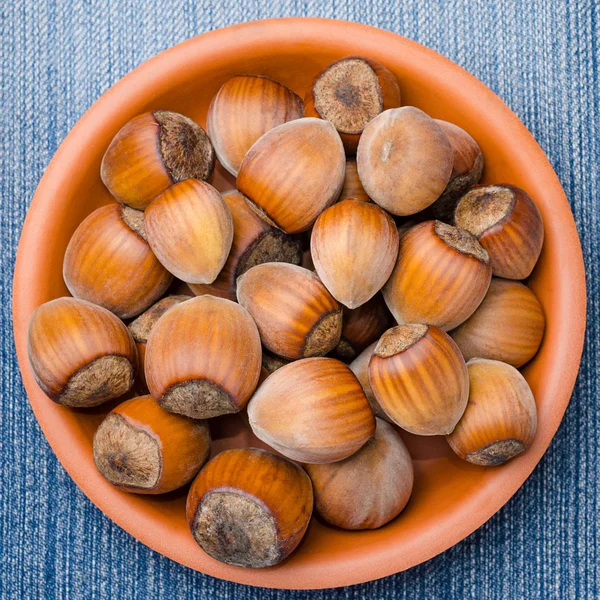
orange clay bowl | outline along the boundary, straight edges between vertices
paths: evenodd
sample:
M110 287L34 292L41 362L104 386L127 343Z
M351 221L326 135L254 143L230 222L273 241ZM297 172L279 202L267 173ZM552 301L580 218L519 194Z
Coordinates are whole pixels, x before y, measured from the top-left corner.
M580 244L569 205L551 165L529 132L505 104L478 80L440 55L402 37L363 25L330 20L294 18L247 23L205 34L164 52L133 71L100 98L66 137L40 182L26 220L18 252L14 282L14 324L17 352L25 386L37 419L59 460L87 496L111 519L146 545L182 564L218 578L263 587L303 589L343 586L376 579L410 568L446 550L480 527L512 497L542 457L559 425L575 383L582 350L585 324L585 280ZM26 357L26 331L31 312L42 303L67 294L62 278L63 257L69 238L79 223L94 209L112 200L100 180L100 161L110 141L123 124L145 110L166 109L184 113L204 125L210 101L225 80L236 74L261 74L279 81L303 96L314 75L332 61L348 55L363 55L376 59L392 70L400 81L404 105L415 105L434 117L451 121L471 132L482 148L486 162L484 182L512 182L528 191L543 214L546 235L543 253L529 284L543 303L547 319L546 337L537 356L523 371L535 395L540 425L531 449L502 467L482 468L463 462L453 455L443 438L405 437L415 463L415 487L410 503L400 517L377 531L350 532L331 528L314 519L304 540L293 555L276 567L254 570L228 566L212 559L194 543L185 521L185 490L162 497L137 496L116 490L100 476L92 460L92 437L107 407L88 412L60 407L47 398L36 385ZM228 447L257 445L241 418L237 416L217 419L212 428L216 452ZM222 191L234 185L219 166L209 180Z

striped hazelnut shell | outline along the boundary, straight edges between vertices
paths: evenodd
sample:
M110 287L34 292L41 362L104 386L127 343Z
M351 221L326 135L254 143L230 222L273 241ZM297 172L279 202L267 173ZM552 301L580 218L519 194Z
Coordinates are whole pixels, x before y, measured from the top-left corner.
M361 201L369 202L371 201L363 187L358 174L356 159L348 159L346 162L345 174L343 187L339 197L339 201L351 198Z
M404 429L418 435L442 435L451 433L464 412L468 400L469 384L465 362L458 348L451 338L437 327L419 324L411 324L392 328L383 335L374 350L369 363L369 380L372 391L381 407L391 420Z
M242 161L237 178L237 189L262 210L270 221L287 233L297 233L308 230L322 211L337 200L344 182L345 158L343 146L339 136L331 123L319 119L301 118L278 126L265 133L250 149Z
M378 340L364 349L349 365L349 367L357 378L359 382L375 416L388 422L394 423L381 407L371 388L369 377L369 363L374 350L378 342Z
M452 147L454 160L451 178L441 196L429 207L428 211L431 217L452 224L454 223L454 212L457 202L471 187L479 182L482 176L484 165L483 154L477 142L463 129L454 124L441 120L436 119L436 123L440 126L446 135Z
M295 550L306 532L313 511L313 494L311 481L308 476L298 465L264 450L245 448L224 451L208 462L193 482L188 495L186 509L187 520L194 539L205 552L215 559L228 564L242 567L259 568L272 566L280 562Z
M438 221L426 221L413 227L401 237L397 263L391 276L382 291L386 304L398 323L422 323L434 325L446 331L455 328L472 315L483 299L488 290L491 278L491 267L487 253L473 236L465 231Z
M152 330L147 343L145 362L145 375L150 392L166 410L199 419L208 418L240 411L246 404L256 387L261 370L261 348L259 335L253 320L245 309L231 301L207 295L197 297L172 307L160 318Z
M32 314L29 325L27 347L29 361L36 381L43 391L58 404L81 408L94 407L124 394L132 387L137 371L137 354L135 344L125 325L111 312L89 302L68 297L64 297L42 304Z
M317 75L305 98L305 116L321 118L332 122L341 137L347 154L355 155L361 134L368 122L383 111L401 106L401 94L397 79L390 70L376 60L358 56L350 56L334 62Z
M535 399L527 382L518 370L511 366L501 362L486 359L474 358L467 363L470 385L469 400L465 413L452 433L447 438L452 450L461 458L476 465L489 466L500 465L527 449L533 441L537 427L537 417Z
M223 194L223 199L231 212L233 223L233 241L229 255L221 271L213 283L209 284L189 284L195 295L209 294L237 301L236 288L236 279L253 266L267 262L288 262L292 264L299 264L301 260L301 249L299 244L278 228L273 226L263 219L242 194L237 191L231 191Z
M456 225L471 232L488 252L494 276L518 280L527 278L531 273L540 255L544 238L544 229L541 215L536 205L527 193L517 186L502 184L503 185L476 186L460 199L456 207L454 215Z
M392 218L376 204L349 199L337 203L321 213L314 225L311 236L311 253L316 272L331 294L341 303L351 309L357 308L372 298L386 283L395 265L398 253L399 239L397 228Z
M238 301L252 316L257 325L263 345L273 353L290 360L328 354L339 342L342 328L342 308L315 274L301 267L285 263L264 263L250 269L238 279L237 286Z
M374 416L358 380L347 366L339 361L329 358L310 358L296 361L282 367L269 376L256 392L248 405L248 415L251 428L257 437L288 458L298 461L319 464L343 460L358 450L373 436L375 428Z
M356 309L352 310L348 309L343 309L343 322L340 342L335 349L335 354L343 360L352 360L369 345L378 340L385 331L391 326L393 319L384 302L381 294L377 294L370 300Z
M225 82L213 99L209 108L207 118L207 130L218 159L222 166L233 175L237 176L241 162L252 145L265 133L274 127L303 116L304 105L302 99L292 91L281 84L266 77L246 75L238 75Z
M123 490L143 494L159 494L169 492L179 488L191 481L208 458L210 447L210 435L207 423L167 412L151 396L147 395L123 402L108 414L95 433L93 444L93 454L96 467L109 482Z
M187 283L212 283L217 277L224 265L231 249L233 237L233 223L230 211L217 190L205 182L198 180L188 179L170 187L145 210L145 219L147 238L151 248L162 264L177 277Z
M206 179L212 171L214 164L214 153L209 139L201 126L183 115L168 111L158 111L143 113L125 124L112 140L103 158L101 169L101 179L113 196L120 202L137 209L143 209L153 200L173 184L189 178Z
M149 308L127 326L136 344L138 355L138 376L143 386L146 386L145 375L145 358L147 342L151 331L158 320L168 309L175 305L190 299L192 296L184 295L170 295L160 300Z
M360 140L357 153L357 164L359 177L366 192L371 199L392 214L400 216L412 215L430 206L444 191L451 177L454 159L451 144L440 126L422 111L414 107L407 106L388 110L375 117L365 128Z
M146 239L143 212L115 203L111 203L92 212L76 229L66 249L63 265L63 278L72 296L104 307L123 319L137 316L160 298L171 284L173 277L162 265L152 251Z
M304 466L313 483L316 511L326 522L338 527L351 530L374 529L384 525L396 517L405 508L412 492L414 478L413 467L410 455L402 439L393 426L376 418L376 430L372 439L353 455L341 461L328 464L308 464Z
M533 358L541 344L545 328L545 320L543 308L534 293L520 282L493 277L488 291L482 303L469 319L450 333L466 360L477 357L501 361L518 368Z

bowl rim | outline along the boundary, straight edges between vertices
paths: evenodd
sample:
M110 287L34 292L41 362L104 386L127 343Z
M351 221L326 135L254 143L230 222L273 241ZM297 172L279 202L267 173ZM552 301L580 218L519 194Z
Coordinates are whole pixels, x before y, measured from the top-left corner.
M561 380L552 382L556 395L546 437L520 459L508 476L499 479L486 496L486 504L468 507L472 514L468 523L462 522L454 515L449 516L442 531L427 536L428 545L413 544L401 554L388 546L385 551L374 552L351 564L327 564L300 580L281 569L255 570L235 568L212 561L204 565L203 573L238 583L283 589L309 589L328 588L361 583L396 573L421 563L439 554L465 538L491 518L518 490L541 459L556 432L569 401L577 377L584 341L586 318L586 296L585 273L581 247L573 216L561 185L545 154L520 120L493 92L471 74L438 53L397 34L359 23L320 18L287 17L241 23L196 36L162 52L143 63L117 82L90 107L64 139L41 179L26 216L17 252L13 283L13 322L16 350L26 392L38 423L60 462L78 486L111 520L150 548L188 567L199 570L194 557L170 544L166 528L153 529L131 515L127 506L118 496L109 497L95 487L93 478L89 477L78 453L70 452L62 445L57 429L62 417L43 411L43 404L47 399L34 380L27 358L26 341L29 316L41 300L35 295L35 279L29 268L38 253L36 239L49 228L45 207L60 190L60 165L81 153L109 113L114 103L126 103L132 87L150 91L151 85L205 52L214 53L219 47L238 46L264 39L291 38L310 42L321 37L351 38L356 35L376 46L385 43L402 46L402 51L423 62L424 68L436 68L445 73L445 85L455 87L469 80L469 89L476 88L478 100L503 118L508 135L517 140L530 164L547 178L547 193L556 199L555 213L561 224L560 249L565 258L556 267L563 277L569 276L570 288L553 290L570 309L559 329L569 331L568 341L560 362Z

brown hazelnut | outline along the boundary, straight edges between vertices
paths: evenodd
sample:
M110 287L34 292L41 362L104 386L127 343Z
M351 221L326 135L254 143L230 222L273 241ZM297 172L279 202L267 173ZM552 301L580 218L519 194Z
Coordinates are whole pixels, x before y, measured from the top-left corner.
M316 77L305 99L305 116L321 118L332 122L339 134L349 155L355 154L361 134L367 124L382 111L400 106L401 95L397 79L385 66L375 60L358 56L350 56L332 63Z
M485 359L475 358L467 363L470 384L469 401L464 414L454 430L447 438L452 450L461 458L476 465L489 466L500 465L526 450L532 444L537 428L537 417L535 401L530 388L523 376L513 367L502 362Z
M252 397L247 410L251 428L257 437L283 455L293 460L312 463L326 463L341 460L353 454L371 438L375 429L374 417L359 382L347 366L339 361L329 358L310 358L293 362L279 369L269 376Z
M383 286L390 276L397 258L399 239L394 220L376 204L349 199L337 203L321 213L314 225L311 237L311 254L317 274L330 292L339 302L351 309L357 308L372 298Z
M199 419L208 418L239 411L245 406L257 385L261 367L261 349L259 335L253 320L244 308L228 300L206 295L191 299L170 308L157 322L151 332L147 343L145 365L145 375L150 392L166 410Z
M212 283L217 277L224 265L231 249L233 237L233 223L231 213L217 190L203 181L188 179L170 187L145 210L145 219L147 239L153 251L162 264L177 277L187 283Z
M172 491L183 486L193 478L208 458L210 447L210 435L206 421L196 421L164 411L151 396L147 395L123 402L109 413L97 429L93 442L93 453L96 466L102 475L112 484L126 491L144 494L159 494Z
M308 230L322 211L337 200L343 186L345 166L345 156L341 140L331 123L318 119L302 118L278 126L265 133L250 149L242 161L237 178L237 189L261 209L269 220L287 233L297 233Z
M372 200L394 215L402 216L415 214L431 205L443 192L451 177L454 159L451 144L440 126L422 111L414 107L408 106L387 110L376 117L365 127L358 146L357 159L358 173L365 191Z
M419 324L411 324L392 328L383 335L374 350L369 363L369 380L372 391L384 412L398 425L409 432L419 435L441 435L451 433L464 412L468 400L469 384L465 362L457 346L449 336L437 327Z
M515 186L505 185L476 186L460 199L455 210L455 225L473 233L489 254L493 274L499 277L518 280L527 278L531 273L540 255L544 237L544 229L541 214L533 201L525 191Z
M116 203L112 203L93 211L76 229L66 249L63 265L63 278L72 296L104 307L123 319L137 316L160 298L171 284L173 277L161 264L147 243L144 222L144 213Z
M288 262L294 264L299 264L301 260L301 252L299 244L289 236L260 217L243 195L236 191L224 193L223 198L231 213L233 221L233 241L229 255L221 271L213 283L209 284L189 284L195 295L209 294L236 301L236 279L253 266L267 262Z
M305 468L313 483L316 512L327 522L338 527L351 530L374 529L384 525L399 515L408 502L413 488L413 467L410 455L403 441L393 426L377 418L375 435L363 447L350 457L338 462L327 464L306 464Z
M264 450L249 448L225 450L206 464L193 483L189 491L186 510L188 523L194 539L205 552L215 559L228 564L244 567L259 568L272 566L280 562L295 550L306 532L313 511L313 492L309 477L298 465Z
M274 127L303 116L304 105L302 99L289 89L277 82L262 76L241 75L230 78L220 89L212 101L207 116L207 130L218 159L225 169L235 176L244 157L252 145L265 133Z
M104 156L101 167L101 179L113 196L120 202L137 209L144 209L153 200L173 184L189 178L206 179L212 171L214 164L214 153L209 139L201 126L183 115L168 111L161 110L142 114L128 122L116 135L110 144Z
M257 325L263 345L273 353L290 360L327 354L339 343L342 327L342 309L315 274L301 267L284 263L264 263L250 269L238 279L237 288L238 301L252 316Z
M482 303L470 318L450 333L466 360L477 357L502 361L515 367L519 367L531 360L540 347L545 327L545 318L541 304L533 292L524 285L518 282L493 277L490 287Z
M397 263L391 276L383 289L383 295L389 309L398 323L422 323L434 325L446 331L455 328L471 316L483 299L488 290L491 278L491 268L488 255L474 236L463 230L438 221L427 221L413 227L401 237Z
M125 394L132 387L137 370L137 356L135 344L125 325L113 314L105 309L82 300L64 297L43 304L34 311L29 322L27 349L29 361L36 381L46 395L59 404L72 407L93 407Z

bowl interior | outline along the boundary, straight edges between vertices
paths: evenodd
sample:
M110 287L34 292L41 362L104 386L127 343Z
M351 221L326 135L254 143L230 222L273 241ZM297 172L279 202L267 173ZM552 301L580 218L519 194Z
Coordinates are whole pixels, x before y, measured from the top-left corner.
M440 56L398 36L356 24L318 20L292 19L245 24L196 38L158 56L122 80L92 107L64 142L40 184L26 222L16 267L14 298L15 334L23 377L35 413L60 460L86 494L116 522L146 544L177 561L214 576L255 585L289 588L331 587L361 582L394 573L430 558L465 537L497 511L520 486L545 451L559 423L573 387L581 351L585 318L585 295L581 252L568 204L555 175L539 147L509 109L477 80ZM93 464L91 447L93 433L109 406L88 412L59 407L46 398L34 383L25 354L26 324L33 309L41 303L67 293L61 277L62 258L71 234L87 214L111 200L99 177L101 157L112 137L126 121L145 110L166 109L181 112L203 124L211 98L229 77L243 72L273 77L303 96L313 76L328 63L348 54L361 54L380 60L398 76L405 105L415 105L436 118L446 119L468 130L482 147L486 162L484 182L511 182L526 189L538 204L547 227L543 253L530 284L542 302L547 316L547 332L539 354L524 370L538 403L539 431L531 450L502 468L480 468L455 458L444 439L404 435L415 463L415 486L411 502L399 518L376 531L348 532L328 527L314 519L302 544L290 558L274 568L253 571L223 565L206 556L193 542L184 519L185 490L162 497L141 497L117 491L99 476ZM241 417L218 418L212 425L216 449L257 444ZM218 166L210 181L221 191L232 188L235 182Z

